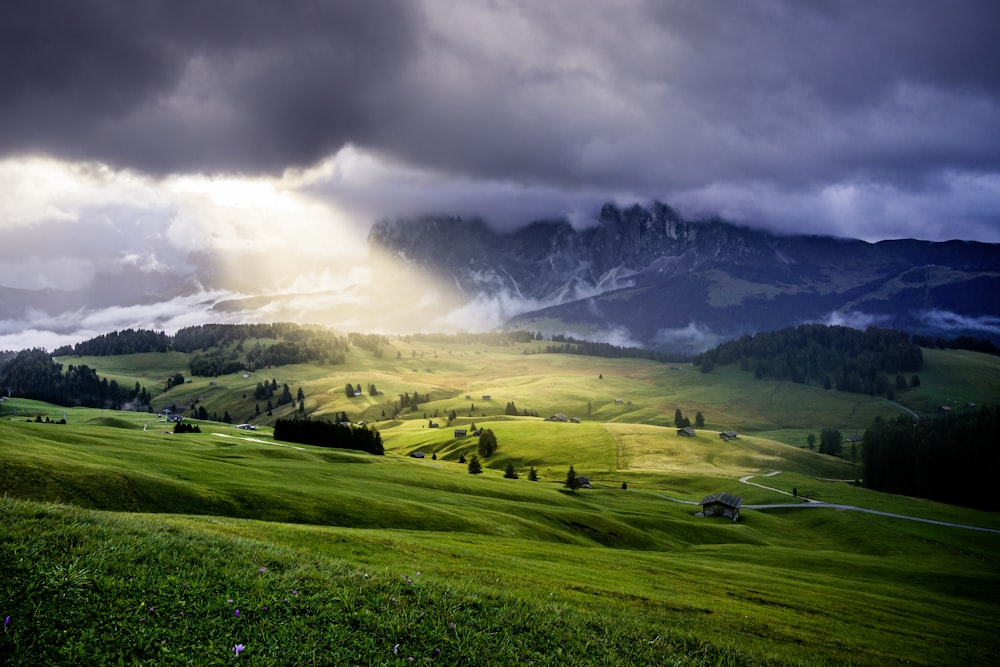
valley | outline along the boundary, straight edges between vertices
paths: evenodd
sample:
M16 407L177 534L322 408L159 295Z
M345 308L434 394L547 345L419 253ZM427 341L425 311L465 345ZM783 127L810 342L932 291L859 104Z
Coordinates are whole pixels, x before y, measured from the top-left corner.
M863 476L859 464L808 449L807 436L829 426L848 434L908 409L923 415L952 400L994 405L1000 398L997 357L961 351L924 350L923 383L895 401L764 379L728 366L704 374L691 365L544 353L541 341L498 345L394 336L377 353L353 346L339 365L294 364L208 378L187 376L187 356L178 352L60 359L63 363L86 364L123 384L161 382L177 371L190 380L164 391L151 385L156 413L171 405L186 416L194 404L235 415L232 424L194 419L201 433L177 434L161 414L57 406L11 397L0 410L0 486L3 490L0 615L12 618L0 640L0 664L44 664L98 656L98 662L222 664L243 644L239 659L264 664L408 664L410 660L438 664L960 664L992 662L1000 653L992 622L1000 596L1000 534L837 509L753 509L748 506L801 504L807 499L1000 531L998 514L878 492L845 482ZM371 422L383 436L385 456L273 441L270 424L299 410L295 402L255 416L254 389L271 380L303 393L306 414ZM698 516L700 499L721 490L744 499L740 521ZM476 437L454 432L475 427L494 431L499 447L476 476L460 460L476 453ZM705 419L693 437L680 436L673 422L676 410ZM564 485L571 464L593 487L569 491ZM417 408L392 415L401 394L422 396ZM347 383L382 392L346 396ZM234 427L248 415L258 428L250 433ZM725 442L718 433L733 430L739 437ZM558 413L580 421L546 421ZM509 463L519 479L503 477Z

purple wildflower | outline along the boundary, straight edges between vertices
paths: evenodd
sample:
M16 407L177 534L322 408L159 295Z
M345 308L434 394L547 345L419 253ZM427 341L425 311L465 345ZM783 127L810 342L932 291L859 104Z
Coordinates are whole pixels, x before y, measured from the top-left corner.
M7 615L4 620L4 632L7 632L10 624L11 619L9 615Z
M232 650L234 654L234 657L239 657L240 653L245 650L245 646L242 644L237 644L233 646Z
M449 628L455 628L455 623L453 622L449 622Z
M234 613L234 615L237 619L239 617L240 613L239 609L236 609Z
M396 644L393 648L393 653L394 655L398 655L399 652L399 648L400 644Z
M258 571L259 573L263 573L266 572L266 568L264 567L260 567Z

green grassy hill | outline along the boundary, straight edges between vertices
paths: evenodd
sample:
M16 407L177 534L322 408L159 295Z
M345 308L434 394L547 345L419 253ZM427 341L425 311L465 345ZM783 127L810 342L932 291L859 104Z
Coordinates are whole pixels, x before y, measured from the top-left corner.
M850 462L804 449L805 435L827 426L862 429L876 415L897 415L902 408L877 399L754 379L735 370L709 374L644 361L529 354L535 347L441 346L397 340L381 360L356 349L343 367L289 366L211 379L196 378L157 397L157 406L196 400L233 412L253 409L252 390L264 378L305 390L307 412L377 421L388 451L384 457L272 441L268 421L252 433L214 422L198 422L202 434L176 434L154 414L58 407L11 398L0 409L0 617L12 619L0 639L0 664L224 664L236 659L261 664L481 664L983 664L1000 659L994 620L1000 605L1000 534L832 509L744 509L741 522L695 516L700 507L683 503L723 489L753 504L799 502L787 492L896 513L1000 529L998 515L879 493L828 479L855 479L861 470ZM992 377L999 366L981 354L928 353L922 385L898 400L917 412L949 395L968 402L996 401L1000 385L978 380L960 397L962 374ZM158 363L134 356L78 359L127 383L184 370L176 358ZM494 430L499 446L482 475L470 476L458 456L475 453L476 437L455 438L453 427L474 425ZM431 395L416 411L382 421L381 414L402 392ZM675 410L707 420L694 438L681 437L672 424ZM562 486L569 465L591 478L594 488L569 492ZM346 383L378 386L382 396L345 397ZM777 472L754 480L779 491L741 484L739 477ZM540 417L503 415L508 401ZM580 418L580 424L543 421L556 412ZM738 429L739 439L724 443L717 432ZM502 478L509 462L521 479ZM529 466L538 471L540 482L526 480Z

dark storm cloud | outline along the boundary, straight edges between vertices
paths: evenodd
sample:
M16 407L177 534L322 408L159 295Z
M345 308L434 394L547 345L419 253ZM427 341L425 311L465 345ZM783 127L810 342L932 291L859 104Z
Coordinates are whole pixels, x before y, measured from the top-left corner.
M154 172L278 171L291 164L308 164L339 148L346 141L365 137L383 88L390 85L413 49L413 4L394 0L370 2L297 2L221 0L96 0L76 2L16 0L4 4L0 24L0 148L5 152L36 152L74 159L93 159Z
M665 189L695 187L719 180L771 180L797 185L847 178L902 180L916 187L929 169L995 169L1000 163L1000 68L991 27L1000 20L995 3L825 3L767 2L695 3L691 2L622 3L620 12L604 3L522 3L517 5L522 19L499 24L506 43L473 43L483 29L474 20L505 20L485 13L432 33L439 46L423 63L424 76L406 81L424 94L409 91L413 113L385 132L386 145L412 161L498 178L615 188Z
M849 234L894 234L906 224L924 225L917 209L936 196L936 225L952 225L956 236L1000 234L994 212L1000 175L1000 61L994 32L1000 21L1000 5L991 0L681 2L664 0L451 2L447 0L350 2L107 0L75 2L16 0L5 4L0 22L0 153L37 152L73 159L93 159L152 172L279 172L287 166L308 166L348 145L434 176L413 201L487 207L523 186L540 212L550 191L553 214L605 195L665 199L697 211L727 211L746 221ZM389 186L352 193L376 212ZM393 214L409 202L404 196L385 209ZM886 222L873 226L868 214Z

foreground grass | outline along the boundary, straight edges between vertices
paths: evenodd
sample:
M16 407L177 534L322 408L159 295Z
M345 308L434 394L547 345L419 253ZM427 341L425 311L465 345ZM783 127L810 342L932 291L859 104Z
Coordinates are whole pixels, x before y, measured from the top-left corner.
M438 566L424 573L413 568L414 554L398 553L384 538L353 540L351 535L335 530L276 527L283 540L268 541L269 526L174 517L118 516L6 499L0 502L2 525L0 613L11 620L0 640L0 663L15 665L78 664L229 664L235 657L250 664L312 665L317 664L740 664L772 661L661 626L640 610L609 615L605 605L593 608L522 591L458 583ZM359 550L382 562L374 567L344 557ZM246 530L256 537L230 536L225 532ZM280 544L292 535L297 546Z
M188 516L111 514L6 498L0 502L0 614L12 620L0 640L0 664L224 664L235 660L233 646L245 646L238 659L253 664L680 664L813 664L848 663L987 664L1000 657L991 619L1000 582L995 564L964 575L953 555L910 539L898 547L872 536L865 541L872 554L772 545L704 545L673 553L635 552L458 534L355 530ZM760 528L775 529L801 519L759 515ZM851 530L850 525L834 519L833 531Z

